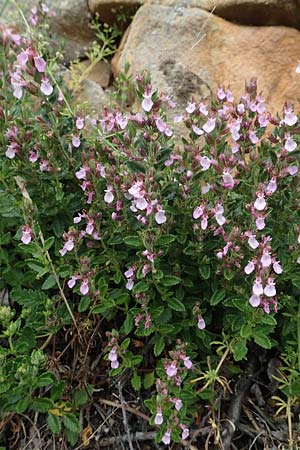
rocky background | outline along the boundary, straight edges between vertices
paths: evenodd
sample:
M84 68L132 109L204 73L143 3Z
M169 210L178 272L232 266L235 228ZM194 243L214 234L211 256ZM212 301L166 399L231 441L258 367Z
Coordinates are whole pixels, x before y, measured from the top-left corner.
M123 36L116 54L108 64L100 63L95 66L83 83L83 93L80 100L85 100L97 109L101 109L107 100L105 92L123 69L126 63L130 62L130 73L135 74L147 68L151 73L154 87L171 95L179 105L185 105L191 96L207 99L214 93L219 84L230 85L232 90L237 96L243 93L245 81L249 81L253 77L258 78L258 86L273 113L281 110L285 101L295 102L300 95L300 80L294 70L300 57L300 0L146 0L142 2L135 0L48 0L47 5L57 14L51 20L57 35L65 39L66 47L64 57L67 64L74 58L84 58L85 52L95 38L94 33L89 25L93 17L98 14L101 21L110 24L117 24L122 31ZM16 7L10 0L2 14L1 20L18 23ZM35 3L31 0L19 2L28 14ZM0 0L0 12L6 1Z

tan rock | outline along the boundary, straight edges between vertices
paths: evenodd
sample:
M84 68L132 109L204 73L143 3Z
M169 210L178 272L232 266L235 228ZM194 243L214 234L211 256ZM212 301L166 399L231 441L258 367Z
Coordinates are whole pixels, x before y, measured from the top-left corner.
M81 88L75 97L73 101L73 105L81 105L87 113L94 113L99 114L103 111L104 107L109 105L109 98L101 86L97 83L91 80L85 79L81 84Z
M213 11L214 14L231 21L243 24L264 26L271 25L283 25L293 27L300 29L300 4L299 0L145 0L145 4L157 4L163 6L184 7L197 7L209 11Z
M193 95L197 98L202 97L206 98L216 91L218 84L230 85L236 96L243 95L245 82L255 76L258 80L258 87L273 111L281 110L284 100L295 101L300 92L300 79L295 72L297 62L300 58L300 32L286 27L252 27L233 24L198 8L176 8L154 5L144 5L138 11L133 21L121 54L114 62L113 69L116 75L128 61L131 66L131 73L136 74L146 68L151 72L154 87L170 94L182 105Z
M91 65L90 61L86 60L79 63L81 70L82 74L81 75L84 79L88 79L98 84L103 88L108 88L112 74L111 65L109 62L103 61L98 61L95 65Z
M132 17L143 1L139 0L88 0L88 4L90 11L94 14L98 13L100 20L108 24L116 23L121 26L130 23Z

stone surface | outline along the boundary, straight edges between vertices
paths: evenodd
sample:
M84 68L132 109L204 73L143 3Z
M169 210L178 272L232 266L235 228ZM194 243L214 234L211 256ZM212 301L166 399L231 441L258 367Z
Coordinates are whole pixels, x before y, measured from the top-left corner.
M209 98L219 84L229 85L237 97L244 93L244 82L255 76L258 80L258 87L273 111L280 111L285 100L295 101L299 93L300 81L294 69L300 57L300 34L299 30L282 27L254 27L237 25L210 14L200 8L170 7L146 4L139 9L131 25L130 31L121 51L114 59L113 70L116 76L128 60L131 66L131 73L135 74L147 68L152 75L153 85L161 91L168 92L181 104L185 104L191 96Z
M94 33L89 26L92 16L87 4L87 0L52 0L49 3L50 10L55 12L56 15L51 20L52 25L56 33L65 40L65 59L69 61L76 58L84 56L84 55L91 43L95 38Z
M62 38L65 43L65 52L64 50L65 60L68 62L73 59L84 56L91 43L95 38L94 32L88 27L92 16L87 4L87 0L52 0L44 3L48 4L50 11L55 12L55 17L49 18L52 28L57 35L57 42ZM7 23L11 23L18 26L20 29L24 28L24 23L18 10L13 6L12 2L9 2L3 12L1 19ZM18 2L26 18L29 19L31 9L37 4L37 0L20 0ZM5 0L0 0L0 12L5 4Z
M99 114L104 108L104 107L109 105L109 98L102 87L97 83L91 80L87 79L81 83L81 87L80 91L76 94L72 104L82 104L86 112Z
M163 6L184 7L197 7L209 11L213 11L213 13L227 20L243 24L263 26L274 25L283 25L293 27L300 29L300 0L145 0L145 3L152 4L157 4Z
M135 0L88 0L88 5L91 12L99 15L100 20L108 24L116 23L121 26L130 23L132 15L134 14L139 7L143 1Z
M85 78L95 82L101 86L101 87L106 88L109 86L112 74L111 66L110 63L103 61L99 61L96 65L91 67L91 66L89 61L83 61L80 63L85 71Z

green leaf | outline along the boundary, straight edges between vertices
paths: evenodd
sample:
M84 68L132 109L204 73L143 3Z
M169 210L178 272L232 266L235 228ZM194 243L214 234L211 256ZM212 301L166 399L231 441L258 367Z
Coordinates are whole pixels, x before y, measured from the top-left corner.
M47 239L44 244L44 250L49 250L53 244L55 239L54 237L51 237Z
M154 353L155 357L159 356L162 352L165 346L165 342L164 337L160 335L159 334L158 338L156 334L156 341L154 347Z
M85 312L88 308L90 306L91 300L89 297L83 296L85 297L82 297L79 303L78 308L78 312Z
M247 354L248 349L246 344L247 340L245 339L240 339L232 346L233 354L235 361L239 361L245 358Z
M89 396L86 390L87 389L82 389L78 391L76 391L74 392L73 397L74 406L77 408L86 404L89 400Z
M210 278L210 272L211 274L210 266L208 265L201 265L199 268L199 272L202 278L206 280Z
M58 400L63 395L65 388L65 383L62 381L60 381L52 387L51 392L51 399L54 401Z
M128 314L123 324L122 329L123 331L126 335L129 334L133 327L133 318L132 316Z
M58 416L49 413L47 419L48 426L50 430L53 434L57 434L60 433L61 429L61 422Z
M173 299L168 299L168 306L172 309L176 311L182 312L185 311L185 307L183 303L179 300L175 298L171 298Z
M226 294L227 293L223 290L219 291L215 291L210 300L210 304L213 306L218 304L219 303L223 300L224 300Z
M16 408L15 408L17 413L23 413L27 410L29 406L30 400L28 397L26 397L22 399L17 403Z
M46 279L42 285L42 289L45 290L47 290L53 288L55 285L56 287L56 282L55 278L51 273Z
M133 290L134 293L140 293L147 292L149 289L149 283L146 283L148 282L142 280L135 284Z
M40 375L36 383L35 382L35 387L45 387L49 386L53 384L53 378L51 374L49 373L45 373Z
M268 349L270 349L272 346L271 340L266 336L261 334L256 334L255 333L254 338L255 343L256 343L263 348Z
M164 277L159 281L161 285L166 286L171 286L179 284L181 281L181 279L179 277L170 275L164 275Z
M277 323L276 318L272 316L267 314L263 314L261 318L260 317L260 322L268 325L276 325Z
M65 427L69 430L74 433L80 433L81 428L80 425L79 421L74 414L64 414L63 417L63 422Z
M144 379L143 384L145 389L149 389L150 388L154 385L155 381L155 376L154 371L147 373L144 377Z
M52 409L54 405L52 400L47 398L34 399L31 405L31 409L38 412L42 412L42 413L46 412L50 409Z
M173 235L165 235L161 236L156 240L155 245L160 246L168 245L174 241L175 241L176 237Z
M139 248L144 247L144 245L141 239L137 236L126 236L123 240L125 244L132 247L136 247Z
M139 391L141 388L141 378L135 371L131 379L131 384L133 388L135 391Z

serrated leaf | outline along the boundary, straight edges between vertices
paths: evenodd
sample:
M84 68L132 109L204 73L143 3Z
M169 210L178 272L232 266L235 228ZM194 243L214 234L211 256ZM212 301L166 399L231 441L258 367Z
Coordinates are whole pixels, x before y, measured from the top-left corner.
M123 324L122 329L125 334L129 334L133 327L133 317L130 315L128 315L125 320Z
M45 398L34 399L31 405L31 409L38 412L46 412L50 409L53 408L53 402L51 399Z
M179 300L176 298L171 298L173 299L168 299L168 306L172 309L176 311L181 312L185 311L185 307L183 303Z
M239 361L245 358L246 355L248 350L247 348L246 341L247 343L246 339L241 339L235 343L232 347L234 359L235 361Z
M80 425L79 421L74 414L64 414L63 417L63 422L65 427L73 433L80 433Z
M134 293L140 293L147 292L149 289L149 283L146 283L148 282L142 280L135 284L133 290Z
M165 346L165 341L163 337L163 336L160 335L157 339L154 346L154 354L156 357L160 355L162 352Z
M84 312L89 308L91 301L92 300L88 297L84 296L85 297L82 297L79 303L78 308L78 312Z
M226 292L222 290L220 291L215 291L210 300L210 304L213 306L217 305L219 303L223 300L224 300L226 293Z
M210 278L210 272L211 274L210 266L206 265L201 265L199 268L199 272L202 278L206 280Z
M150 388L154 385L155 381L155 376L154 371L147 373L144 377L144 379L143 384L145 389L149 389Z
M180 283L181 281L181 279L179 277L170 275L164 275L164 277L159 281L161 285L166 286L166 287L176 285Z
M58 416L52 414L48 414L47 420L48 426L50 430L53 434L59 434L61 430L61 422Z
M155 245L160 246L168 245L174 241L175 241L176 237L173 235L162 235L164 236L160 236L155 243Z
M263 348L268 349L270 349L272 346L271 340L266 336L258 334L256 334L255 333L254 338L255 343L256 343Z
M144 247L144 245L141 239L137 236L126 236L123 240L124 243L129 246L139 248Z
M54 237L51 237L47 239L44 243L44 250L49 250L53 244L55 239Z
M45 290L47 290L53 288L55 285L56 287L56 282L55 278L51 273L46 279L42 285L42 289Z
M76 391L74 392L73 397L74 406L77 408L86 404L89 400L89 396L86 390L84 389L80 389L82 390Z
M135 391L139 391L141 388L141 378L135 371L131 379L131 384L133 388Z

